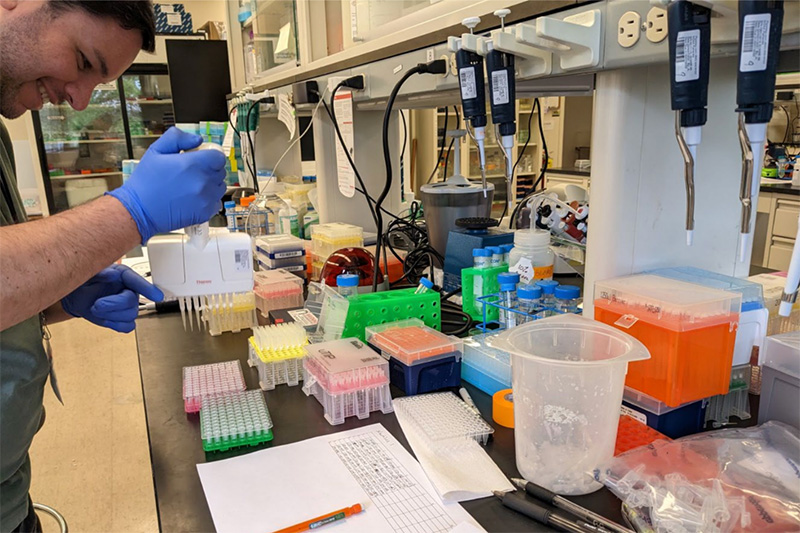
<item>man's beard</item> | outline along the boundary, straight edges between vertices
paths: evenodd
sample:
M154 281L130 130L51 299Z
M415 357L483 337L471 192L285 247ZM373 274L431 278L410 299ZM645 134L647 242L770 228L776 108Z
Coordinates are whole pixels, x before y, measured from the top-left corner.
M0 26L0 32L3 36L0 40L0 115L9 119L17 118L27 110L18 100L21 83L25 68L19 68L27 63L32 65L35 60L31 53L45 28L43 22L49 18L40 13L41 9L34 12L18 18L12 22L7 22Z

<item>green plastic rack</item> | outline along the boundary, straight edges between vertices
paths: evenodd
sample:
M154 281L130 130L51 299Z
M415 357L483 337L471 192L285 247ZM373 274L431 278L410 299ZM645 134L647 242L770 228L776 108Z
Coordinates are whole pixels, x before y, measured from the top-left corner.
M429 327L437 330L441 330L440 294L434 290L419 294L415 293L416 288L410 288L375 293L361 294L355 299L350 299L346 323L342 338L356 337L365 342L365 327L411 318L419 318Z
M462 269L461 273L462 287L462 309L474 319L483 323L483 315L482 311L475 308L474 283L474 278L477 276L483 278L483 295L495 294L499 292L499 284L497 278L498 274L509 271L507 265L480 269L472 268ZM499 308L492 306L486 306L487 321L494 321L498 320L498 316Z

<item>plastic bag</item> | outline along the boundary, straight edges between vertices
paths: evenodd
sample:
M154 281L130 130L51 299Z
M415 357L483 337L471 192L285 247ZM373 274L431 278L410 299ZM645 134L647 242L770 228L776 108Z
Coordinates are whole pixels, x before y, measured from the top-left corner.
M778 422L768 422L757 427L726 429L687 437L672 441L659 440L615 457L596 473L596 477L629 506L659 533L754 531L800 531L800 440L797 429Z

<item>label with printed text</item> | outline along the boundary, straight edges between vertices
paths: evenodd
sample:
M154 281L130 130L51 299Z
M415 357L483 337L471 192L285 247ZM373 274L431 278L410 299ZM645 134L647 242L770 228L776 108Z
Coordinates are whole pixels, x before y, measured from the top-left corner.
M250 269L252 269L252 263L251 265L249 250L246 249L234 250L235 268L237 272L245 272Z
M742 34L740 62L739 69L741 72L766 71L767 65L771 16L769 13L745 15Z
M459 69L459 79L462 99L466 100L469 99L473 99L477 97L476 79L475 74L475 68L471 66Z
M675 70L675 83L699 80L700 75L700 29L679 32L676 39Z
M495 105L509 104L509 94L508 73L506 70L492 71L492 100Z

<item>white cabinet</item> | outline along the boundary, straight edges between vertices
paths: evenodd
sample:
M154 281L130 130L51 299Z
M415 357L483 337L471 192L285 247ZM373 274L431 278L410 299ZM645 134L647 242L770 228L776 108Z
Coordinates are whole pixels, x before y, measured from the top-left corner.
M781 271L788 269L798 229L798 217L800 213L800 196L787 194L767 192L760 192L757 210L757 218L752 259L753 264Z

